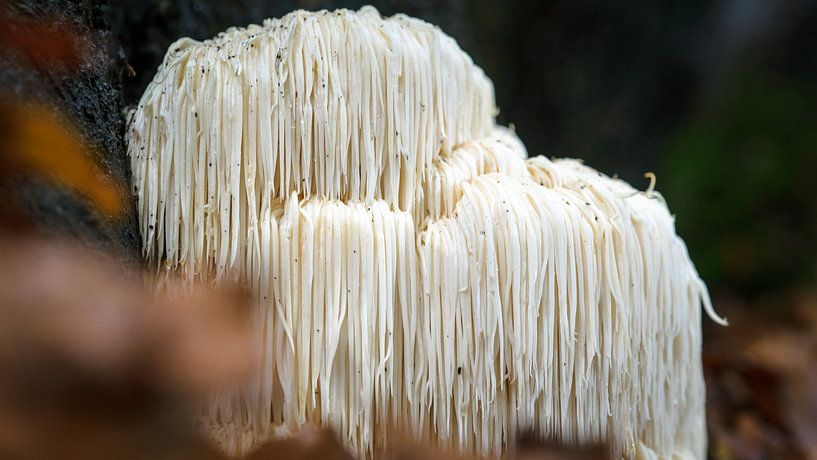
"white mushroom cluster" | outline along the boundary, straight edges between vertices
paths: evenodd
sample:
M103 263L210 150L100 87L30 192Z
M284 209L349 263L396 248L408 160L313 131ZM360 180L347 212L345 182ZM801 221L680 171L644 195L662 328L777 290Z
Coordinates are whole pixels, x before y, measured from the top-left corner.
M239 281L254 293L253 317L261 359L259 376L249 387L213 397L204 411L211 434L228 453L245 453L275 432L309 423L332 427L353 450L369 456L389 447L389 433L399 431L468 453L496 455L508 449L519 431L528 430L569 443L607 441L615 456L646 458L703 458L706 444L701 348L701 306L714 318L707 294L660 194L639 192L574 160L529 159L515 133L495 125L493 84L452 39L432 25L401 15L385 19L370 6L359 11L297 12L200 42L184 39L175 42L131 117L128 144L145 254L160 270L191 280Z

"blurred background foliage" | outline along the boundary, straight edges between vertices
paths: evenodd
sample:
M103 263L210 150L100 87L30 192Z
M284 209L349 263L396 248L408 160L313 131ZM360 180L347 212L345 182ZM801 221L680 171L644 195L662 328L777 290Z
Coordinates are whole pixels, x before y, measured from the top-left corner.
M678 230L686 240L694 261L714 292L751 298L816 282L817 274L817 195L812 184L817 173L817 3L803 0L772 2L764 0L617 1L563 0L548 1L518 0L373 0L369 1L299 0L156 0L101 7L136 76L124 81L125 103L134 104L153 75L168 45L178 37L208 38L230 26L247 24L282 15L293 9L356 8L371 2L385 15L404 12L433 22L455 38L494 81L502 124L513 123L531 155L580 158L600 170L646 188L643 172L656 171L660 190L676 215Z
M814 281L817 250L817 195L814 191L814 173L817 169L817 121L814 103L817 99L814 82L794 81L783 76L767 74L751 69L738 72L720 93L690 117L668 141L660 167L666 179L665 193L678 217L677 228L685 236L695 261L704 276L716 287L727 287L747 295L760 295Z

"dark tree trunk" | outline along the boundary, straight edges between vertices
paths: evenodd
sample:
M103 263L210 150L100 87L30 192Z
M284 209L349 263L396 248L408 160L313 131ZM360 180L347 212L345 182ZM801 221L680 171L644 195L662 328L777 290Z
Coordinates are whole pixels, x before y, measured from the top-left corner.
M33 104L46 105L62 115L79 132L88 153L126 198L122 214L116 217L100 213L78 194L36 176L16 176L4 184L3 197L31 223L45 233L71 237L135 263L140 260L140 246L133 206L129 191L129 164L125 150L122 81L127 65L122 52L103 17L106 7L97 1L22 0L0 8L11 28L20 28L33 24L78 39L79 63L70 67L60 62L38 59L19 51L8 49L0 55L0 96L18 109ZM61 152L48 152L57 158Z

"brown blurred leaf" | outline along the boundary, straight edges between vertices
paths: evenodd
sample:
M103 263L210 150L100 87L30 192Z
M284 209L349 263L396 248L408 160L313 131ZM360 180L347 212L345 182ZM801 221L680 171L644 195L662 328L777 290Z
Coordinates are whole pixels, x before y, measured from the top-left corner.
M283 439L272 440L263 445L254 452L244 458L247 460L308 460L312 459L341 460L349 460L353 458L343 447L331 431L312 427L302 427L291 436Z
M152 320L154 341L152 347L157 370L163 378L174 385L183 387L187 393L203 396L212 391L243 381L253 373L257 362L256 349L250 325L249 308L249 295L235 286L223 286L217 289L199 285L194 288L165 285L162 291L174 291L173 296L160 292L151 303L150 315Z
M195 290L181 300L147 293L140 276L105 256L82 248L44 239L24 238L0 233L0 348L0 458L137 459L168 458L222 459L201 435L192 415L202 396L228 383L237 385L252 371L254 361L251 334L239 297L229 293Z
M607 447L599 444L579 447L573 446L566 446L552 440L544 440L532 434L528 433L521 436L517 443L516 453L513 458L524 460L528 459L553 460L601 460L610 458L608 453L609 451Z

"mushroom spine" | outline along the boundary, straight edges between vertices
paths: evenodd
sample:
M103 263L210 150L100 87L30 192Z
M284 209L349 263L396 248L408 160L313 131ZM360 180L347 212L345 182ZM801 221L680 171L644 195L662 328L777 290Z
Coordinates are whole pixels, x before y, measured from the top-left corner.
M702 306L716 320L705 288L674 229L674 221L658 192L641 193L574 160L530 159L515 133L496 125L492 83L450 37L428 23L401 15L385 18L368 6L359 11L297 12L250 27L231 29L208 41L180 40L173 44L130 119L128 145L145 255L159 269L187 279L239 280L254 292L253 320L260 354L260 373L248 388L213 397L203 412L212 435L228 453L244 453L277 430L314 422L334 428L348 445L364 455L388 447L388 427L467 452L498 455L524 429L575 443L606 440L616 456L703 458L705 450L704 388L700 359Z

